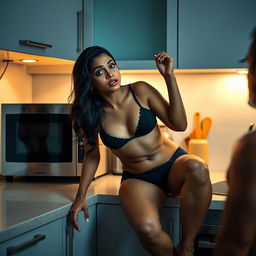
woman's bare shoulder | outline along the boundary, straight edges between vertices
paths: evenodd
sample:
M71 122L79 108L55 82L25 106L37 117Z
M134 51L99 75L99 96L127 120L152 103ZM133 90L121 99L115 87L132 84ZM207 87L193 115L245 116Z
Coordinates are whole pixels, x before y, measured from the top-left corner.
M145 96L149 94L149 93L153 93L157 91L156 90L153 86L148 83L144 81L138 81L131 84L133 90L136 94L137 95Z
M142 90L148 87L150 87L150 86L147 82L143 81L138 81L134 82L130 84L134 90Z
M144 104L144 106L148 107L149 103L148 103L150 98L154 98L159 95L159 92L151 85L144 81L140 81L136 82L131 85L133 90L135 94L138 98L140 102Z

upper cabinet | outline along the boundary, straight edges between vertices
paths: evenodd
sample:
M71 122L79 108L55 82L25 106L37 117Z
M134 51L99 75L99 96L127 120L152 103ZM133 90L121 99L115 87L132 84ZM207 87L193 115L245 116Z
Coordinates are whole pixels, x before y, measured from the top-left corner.
M0 5L0 49L22 52L33 54L73 60L77 59L79 48L82 48L82 35L83 31L81 22L83 22L82 17L79 17L82 10L82 0L46 0L42 1L28 0L11 0L1 0Z
M109 0L105 2L101 0L84 0L84 37L85 47L96 45L102 46L111 52L118 62L120 69L150 69L156 68L154 60L154 54L160 51L167 51L175 57L177 52L177 0L163 0L159 1L153 0L131 0L127 1L113 0Z
M256 4L255 0L214 0L179 0L178 17L178 69L201 69L242 68L248 66L239 62L246 55L250 42L250 35L254 26L256 26L256 15L255 17Z
M174 57L174 67L180 69L207 69L240 68L247 67L246 63L242 63L238 61L245 57L250 41L250 34L256 23L255 15L256 5L256 0L193 0L128 0L47 0L43 1L27 0L0 0L0 49L15 51L70 60L76 60L79 54L83 48L94 45L102 46L109 50L116 59L121 69L156 69L154 54L160 51L165 51Z

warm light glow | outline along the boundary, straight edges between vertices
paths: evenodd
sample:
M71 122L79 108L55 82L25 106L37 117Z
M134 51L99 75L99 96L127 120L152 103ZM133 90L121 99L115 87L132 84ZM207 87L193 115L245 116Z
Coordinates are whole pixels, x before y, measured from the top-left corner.
M20 61L27 63L33 63L38 61L39 60L31 59L21 59Z
M248 71L246 70L240 70L236 72L239 74L248 74Z
M217 88L216 94L218 98L224 102L227 102L226 98L228 97L229 98L228 102L233 106L233 109L237 104L239 102L247 102L248 95L247 82L247 77L243 75L232 75L234 76L229 76L219 81Z

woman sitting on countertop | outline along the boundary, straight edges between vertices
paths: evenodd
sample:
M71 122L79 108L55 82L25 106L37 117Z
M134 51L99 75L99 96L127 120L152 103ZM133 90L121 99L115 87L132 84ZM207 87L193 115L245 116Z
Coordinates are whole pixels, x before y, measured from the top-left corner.
M184 131L187 126L186 114L173 71L173 58L163 51L154 56L157 68L164 79L168 90L169 102L165 100L159 92L147 83L140 81L127 85L121 86L121 78L120 71L113 56L105 49L94 45L84 50L76 61L73 71L73 81L74 85L73 94L72 119L76 134L83 137L86 151L78 191L69 215L74 228L80 231L77 221L78 211L84 211L85 220L89 219L87 203L85 199L87 190L93 178L98 166L100 157L99 150L98 134L100 134L102 141L122 161L123 171L119 193L122 206L130 223L135 230L143 247L152 255L162 256L179 255L185 256L192 255L194 240L208 209L211 199L211 185L207 165L198 157L190 155L174 143L163 136L157 124L156 117L160 119L165 125L175 131ZM161 227L159 211L168 193L180 196L182 231L182 239L175 249L170 237Z

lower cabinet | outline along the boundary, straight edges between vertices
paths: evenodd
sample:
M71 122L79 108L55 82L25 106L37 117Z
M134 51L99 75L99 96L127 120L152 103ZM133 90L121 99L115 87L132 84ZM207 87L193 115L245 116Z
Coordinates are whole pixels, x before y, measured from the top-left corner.
M180 237L180 227L179 208L171 207L169 208L165 207L161 209L160 215L162 227L171 237L174 244L175 245L177 245L179 243Z
M83 212L79 212L78 217L78 222L81 229L81 231L79 232L71 227L66 227L68 228L67 251L67 256L95 256L97 255L96 250L96 203L88 208L89 214L89 222L87 223L84 218L84 214Z
M109 255L114 256L129 256L133 255L148 256L149 254L145 251L141 245L139 240L135 232L130 225L121 206L120 205L102 204L97 204L97 256ZM178 241L179 237L179 208L161 208L161 221L163 229L171 236L175 245Z
M3 256L11 255L24 256L43 256L47 255L62 256L65 254L63 243L63 233L64 235L63 229L64 225L63 224L63 218L56 220L45 225L6 241L0 244L0 255Z
M213 255L216 244L216 239L220 230L223 214L223 210L209 210L203 222L195 240L194 251L194 255L197 256L206 256ZM255 247L254 247L248 252L247 256L255 256L256 254Z
M101 256L105 255L116 256L128 256L135 255L146 256L150 255L143 249L135 232L130 225L120 204L94 204L89 207L89 223L85 221L83 212L79 212L78 217L78 222L81 228L81 232L76 231L67 222L67 216L48 223L45 225L22 234L0 244L0 255L3 256L15 255L20 256L43 256L47 255L58 256ZM169 208L165 207L161 209L160 217L163 229L171 236L176 245L179 239L179 208Z
M203 222L195 240L194 251L195 256L213 255L214 250L216 243L216 237L220 229L221 222L223 213L223 210L209 210Z

